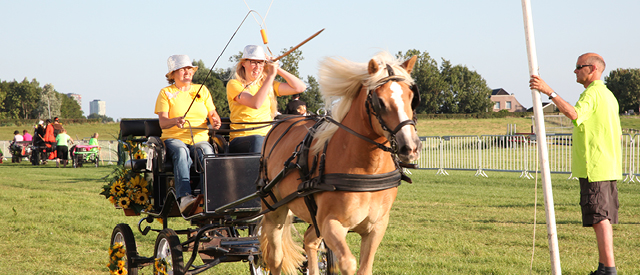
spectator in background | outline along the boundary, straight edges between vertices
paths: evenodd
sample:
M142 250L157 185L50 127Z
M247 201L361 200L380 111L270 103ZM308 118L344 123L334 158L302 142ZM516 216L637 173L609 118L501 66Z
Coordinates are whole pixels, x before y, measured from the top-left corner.
M17 130L15 130L14 133L14 137L12 141L12 144L16 142L20 142L25 140L24 139L22 135L19 134L21 133Z
M296 94L292 96L292 100L288 103L284 114L301 115L306 115L307 111L306 110L306 102L300 100L300 94Z
M53 133L54 137L58 135L64 128L60 122L58 117L55 117L53 123L53 127L54 131Z
M54 128L51 122L48 118L45 122L45 133L43 137L43 139L46 145L49 149L46 150L51 152L48 157L49 161L57 158L56 156L57 152L56 152L55 148L50 148L56 144L56 139L54 135Z
M93 145L98 146L98 139L97 141L98 136L99 136L97 132L95 133L91 136L91 137L89 141L89 145Z
M67 134L66 130L62 129L62 130L56 137L57 146L57 150L56 167L60 168L59 167L59 165L61 161L62 161L65 168L68 163L68 143L69 141L74 142L72 138Z
M26 129L24 130L23 131L23 140L26 141L32 141L33 138L31 134L30 135Z

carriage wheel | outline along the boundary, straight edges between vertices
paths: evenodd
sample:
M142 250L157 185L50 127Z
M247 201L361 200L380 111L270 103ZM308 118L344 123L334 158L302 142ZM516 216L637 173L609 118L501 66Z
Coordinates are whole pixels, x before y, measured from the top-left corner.
M320 274L327 275L335 275L339 274L337 264L337 260L335 255L325 244L324 239L319 247L318 252L318 262Z
M160 232L156 240L154 254L156 259L164 260L166 262L167 274L180 275L184 275L184 268L182 248L180 241L175 231L171 229L167 228Z
M262 267L258 262L259 257L254 257L252 261L251 259L249 262L250 274L253 275L266 275L270 274L267 270Z
M118 224L114 229L111 238L111 247L116 243L121 243L125 249L125 255L124 260L126 264L127 274L132 275L138 275L138 267L132 263L134 257L138 255L134 236L130 227L126 224Z
M76 155L74 154L72 157L73 168L78 168L78 159Z

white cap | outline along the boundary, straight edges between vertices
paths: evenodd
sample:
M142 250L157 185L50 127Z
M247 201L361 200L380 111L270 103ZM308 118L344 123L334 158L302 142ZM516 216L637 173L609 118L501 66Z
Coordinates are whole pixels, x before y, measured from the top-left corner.
M168 58L167 62L168 70L168 74L176 70L186 67L192 67L196 69L197 71L197 66L193 66L190 59L187 55L173 55Z
M41 120L39 120L38 124L41 125L43 125L44 122Z
M243 52L242 59L261 60L266 60L266 55L262 47L263 46L255 45L249 45L245 47Z

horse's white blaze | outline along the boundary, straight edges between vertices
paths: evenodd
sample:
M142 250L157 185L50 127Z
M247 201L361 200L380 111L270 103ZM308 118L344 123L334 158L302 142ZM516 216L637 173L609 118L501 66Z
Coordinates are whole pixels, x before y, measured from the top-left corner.
M398 117L400 122L404 121L409 120L409 117L405 111L404 104L404 100L403 102L402 97L403 91L401 85L400 85L396 82L391 82L393 83L389 86L392 91L391 99L394 101L398 109ZM401 130L402 134L406 135L407 137L412 135L411 134L410 128L403 127ZM407 126L409 125L404 125Z

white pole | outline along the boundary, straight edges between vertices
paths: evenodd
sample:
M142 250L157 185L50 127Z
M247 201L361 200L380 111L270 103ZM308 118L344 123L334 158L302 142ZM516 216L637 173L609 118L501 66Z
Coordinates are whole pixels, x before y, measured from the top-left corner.
M535 88L532 92L533 106L538 148L543 186L548 237L551 267L552 267L552 274L557 275L561 275L561 270L557 235L553 197L548 157L548 152L546 134L543 112L540 98L540 94ZM522 4L525 32L529 69L529 75L538 75L538 68L536 52L530 1L528 0L522 0Z

